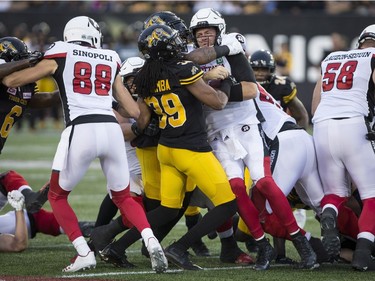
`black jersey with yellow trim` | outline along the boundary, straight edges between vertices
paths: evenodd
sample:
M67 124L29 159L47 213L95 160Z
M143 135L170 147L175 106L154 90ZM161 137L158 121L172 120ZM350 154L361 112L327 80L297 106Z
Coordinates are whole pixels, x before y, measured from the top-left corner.
M21 119L27 107L29 102L33 96L38 90L36 83L31 83L21 87L13 88L8 87L3 84L0 84L0 126L1 130L0 139L0 153L1 153L11 129L18 120Z
M212 150L208 142L204 116L201 102L195 96L191 94L185 86L194 83L203 77L203 72L198 65L190 61L174 61L168 63L168 72L162 72L156 86L154 95L145 99L146 104L151 107L154 112L159 116L159 126L161 133L159 143L165 146L169 147L187 149L200 152L206 152ZM178 79L173 79L169 76L172 72Z
M265 83L263 86L267 92L271 94L281 105L285 112L287 110L288 104L297 94L297 90L296 85L290 78L286 76L272 75L269 83Z

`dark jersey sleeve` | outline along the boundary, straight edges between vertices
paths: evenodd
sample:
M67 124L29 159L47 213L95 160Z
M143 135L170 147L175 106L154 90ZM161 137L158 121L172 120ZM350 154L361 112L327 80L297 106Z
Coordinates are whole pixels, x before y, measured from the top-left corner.
M295 84L289 77L283 76L274 75L271 80L269 87L269 92L276 100L280 102L283 108L287 107L287 105L297 94L297 89Z
M231 67L232 76L236 78L237 81L256 82L254 74L249 62L247 60L245 56L241 53L240 54L229 56L226 57Z

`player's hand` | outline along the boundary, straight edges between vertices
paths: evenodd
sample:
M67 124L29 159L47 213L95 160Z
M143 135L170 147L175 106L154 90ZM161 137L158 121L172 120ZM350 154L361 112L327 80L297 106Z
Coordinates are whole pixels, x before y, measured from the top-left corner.
M150 122L147 127L143 130L143 134L147 135L148 136L154 136L158 134L160 130L159 127L159 122L157 118L152 118Z
M29 65L32 66L33 66L43 59L44 54L43 53L38 51L33 51L35 52L30 53L29 58Z
M9 204L17 211L19 211L23 210L25 199L24 195L19 191L17 190L12 190L14 191L9 192L7 196Z
M229 76L229 72L225 67L221 66L217 66L204 74L203 78L205 81L216 80L223 80Z
M234 38L230 36L223 36L221 45L226 45L229 49L229 55L235 55L241 53L245 53L242 45L239 41Z
M370 141L375 141L375 131L370 131L370 132L366 134L366 139Z

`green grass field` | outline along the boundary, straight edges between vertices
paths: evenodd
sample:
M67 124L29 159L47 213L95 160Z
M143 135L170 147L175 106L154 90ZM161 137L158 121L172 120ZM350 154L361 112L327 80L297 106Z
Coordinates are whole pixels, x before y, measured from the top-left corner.
M313 271L296 270L290 267L274 265L270 270L263 272L257 272L248 267L241 267L234 264L224 264L219 261L220 244L218 239L210 240L205 236L204 239L213 256L206 258L192 256L193 261L205 269L197 272L183 271L173 266L164 274L156 274L152 272L149 260L143 257L140 252L141 243L137 242L127 251L128 259L138 267L130 270L116 268L99 260L96 269L72 274L64 274L60 270L69 264L69 260L75 255L75 251L66 236L62 235L55 237L39 234L35 238L30 240L28 249L21 253L0 253L0 280L48 280L54 278L63 278L92 280L96 279L107 280L153 280L164 281L187 280L235 280L294 281L299 280L330 281L375 280L375 273L354 272L348 264L326 264ZM37 190L49 179L52 160L60 135L59 131L49 127L45 130L31 133L26 128L20 132L12 132L0 157L1 170L14 169L23 175L29 182L33 189ZM81 182L72 193L69 198L71 204L76 211L79 220L95 220L99 206L105 194L105 180L97 162L94 162ZM163 242L163 246L167 246L185 232L186 228L183 219ZM319 225L313 218L313 214L309 211L306 229L312 232L314 236L319 236ZM290 258L299 259L297 254L290 242L287 242L287 253ZM1 215L10 210L8 205L0 214ZM50 206L47 201L45 208L50 210ZM240 244L241 249L246 250L244 245Z

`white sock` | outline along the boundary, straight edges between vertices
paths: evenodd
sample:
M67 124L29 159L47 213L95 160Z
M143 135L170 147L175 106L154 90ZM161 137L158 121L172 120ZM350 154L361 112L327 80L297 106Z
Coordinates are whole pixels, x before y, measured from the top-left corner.
M150 238L154 238L156 239L151 228L144 228L146 229L142 230L141 235L145 243L146 248L148 245L148 241Z
M87 256L87 254L91 251L84 237L83 236L79 236L81 237L76 238L72 243L75 248L80 256Z

